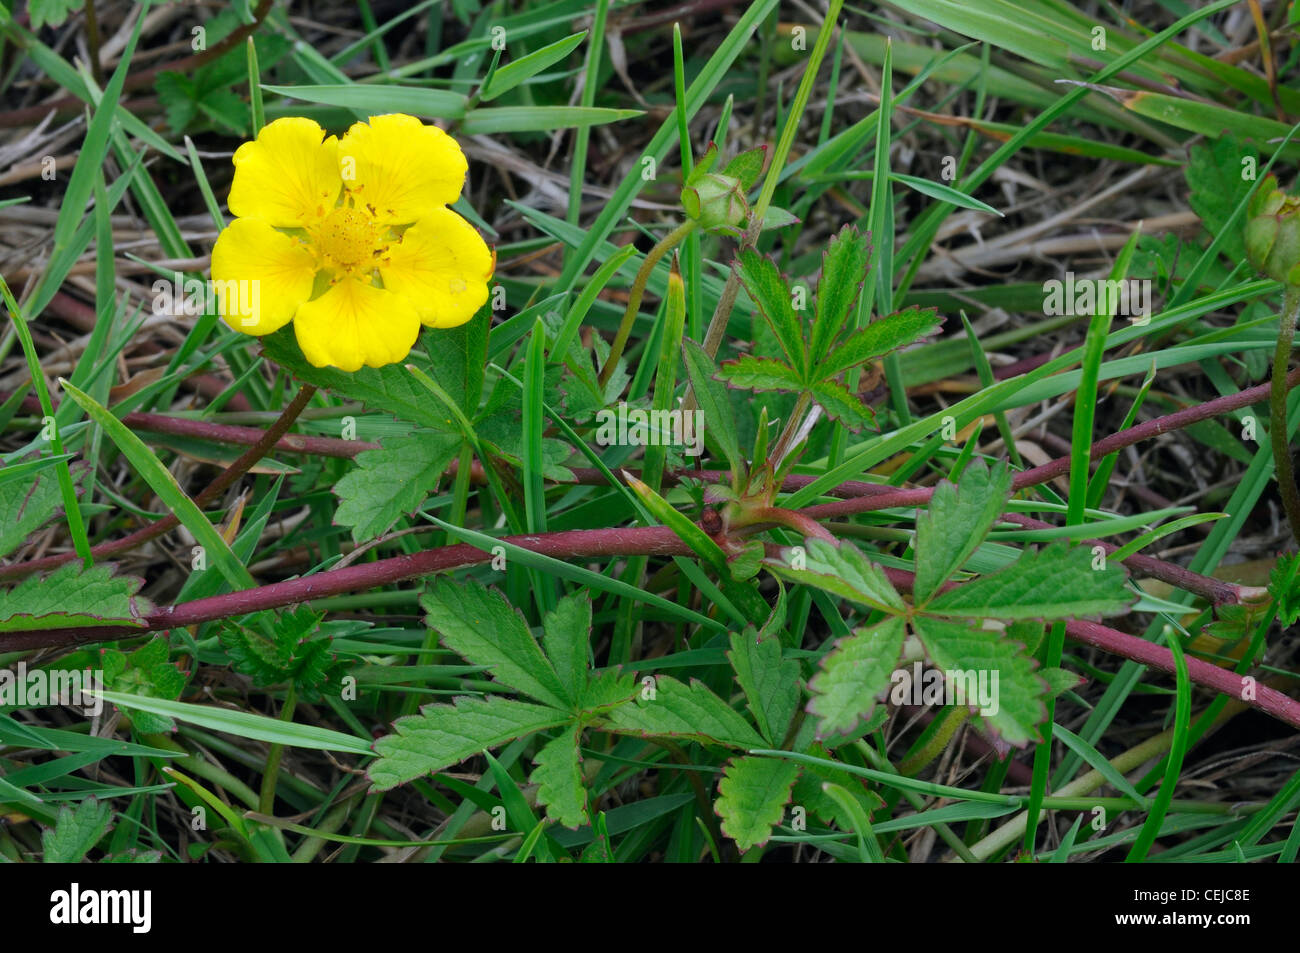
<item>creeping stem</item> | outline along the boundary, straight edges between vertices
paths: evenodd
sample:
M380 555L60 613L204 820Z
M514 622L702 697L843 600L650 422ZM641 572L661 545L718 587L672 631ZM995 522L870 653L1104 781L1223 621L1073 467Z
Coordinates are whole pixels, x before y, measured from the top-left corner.
M1300 492L1297 488L1292 460L1289 448L1287 421L1287 375L1300 305L1300 286L1286 284L1284 302L1272 373L1270 397L1270 430L1276 475L1283 504L1293 537L1300 545Z

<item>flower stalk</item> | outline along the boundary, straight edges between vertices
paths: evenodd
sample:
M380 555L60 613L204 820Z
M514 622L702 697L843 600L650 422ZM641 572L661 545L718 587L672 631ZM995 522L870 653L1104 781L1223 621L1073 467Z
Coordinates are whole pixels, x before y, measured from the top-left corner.
M687 219L662 238L647 254L631 286L628 303L608 356L599 374L598 383L602 391L607 384L622 355L634 324L647 283L654 268L667 252L674 248L698 226L694 220Z
M1287 374L1300 307L1300 286L1288 284L1285 290L1280 329L1273 362L1270 393L1270 435L1279 490L1293 538L1300 544L1300 491L1296 484L1294 468L1289 446L1287 420Z

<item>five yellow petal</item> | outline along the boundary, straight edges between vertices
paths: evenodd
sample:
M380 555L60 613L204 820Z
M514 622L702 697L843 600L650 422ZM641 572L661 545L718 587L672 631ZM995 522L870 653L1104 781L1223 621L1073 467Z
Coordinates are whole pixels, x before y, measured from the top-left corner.
M291 116L274 121L236 151L229 207L236 218L219 236L212 253L212 275L222 317L235 331L266 336L293 321L298 342L309 363L350 371L402 361L413 347L422 325L445 329L467 323L487 300L496 257L470 223L447 207L458 199L465 182L467 162L457 142L439 128L396 113L354 124L340 141L309 119Z

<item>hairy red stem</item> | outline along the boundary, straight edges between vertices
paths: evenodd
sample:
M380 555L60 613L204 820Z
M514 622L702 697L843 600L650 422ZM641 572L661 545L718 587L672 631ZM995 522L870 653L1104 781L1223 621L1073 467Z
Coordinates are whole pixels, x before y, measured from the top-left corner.
M129 637L156 630L187 626L405 581L438 572L461 568L489 561L493 554L468 544L454 544L435 549L358 564L253 588L159 608L141 618L142 626L117 625L14 632L0 634L0 652L62 646ZM689 555L691 551L669 527L640 527L567 531L544 534L504 537L504 542L559 559L623 555Z

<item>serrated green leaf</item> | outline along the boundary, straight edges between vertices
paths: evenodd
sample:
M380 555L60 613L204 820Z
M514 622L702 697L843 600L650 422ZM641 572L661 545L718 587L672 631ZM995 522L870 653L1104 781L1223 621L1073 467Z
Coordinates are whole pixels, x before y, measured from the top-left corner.
M66 806L60 808L54 828L43 831L41 837L43 850L42 863L80 863L110 828L113 814L112 804L89 795L74 807Z
M818 737L850 733L861 721L869 716L877 703L877 696L888 687L901 655L906 632L904 621L898 617L892 617L874 626L858 628L852 634L837 641L832 650L823 660L819 671L808 684L813 697L807 709L818 718Z
M727 654L740 685L746 696L749 709L762 733L771 744L779 746L784 738L799 701L799 663L794 660L783 661L781 640L774 636L760 638L756 629L750 627L741 632L732 632L730 636L731 649Z
M741 853L768 842L774 828L782 819L794 785L799 776L799 767L795 763L775 759L746 756L730 760L724 768L715 809L721 820L723 833L735 841Z
M197 113L197 92L193 82L182 74L172 71L161 71L154 80L154 87L160 104L164 110L168 125L174 134L180 134L187 128Z
M941 481L936 488L927 509L916 518L916 558L915 603L921 607L965 563L982 542L1007 503L1012 490L1012 475L1006 464L1000 461L991 468L982 460L970 463L961 475L959 487L946 480Z
M961 673L963 678L953 680L951 688L955 693L959 684L965 696L958 702L980 710L977 720L1009 744L1019 747L1041 740L1036 727L1046 718L1047 683L1035 673L1036 662L1024 654L1023 647L998 631L982 629L967 623L959 623L918 616L913 619L914 628L935 668L947 673ZM992 702L986 709L981 707L978 688L981 684L990 691Z
M1188 186L1188 203L1200 218L1210 236L1223 236L1220 251L1232 262L1246 261L1246 251L1241 227L1227 228L1227 224L1238 204L1255 184L1243 178L1243 158L1257 159L1256 150L1242 145L1235 137L1224 135L1212 141L1194 145L1189 151L1189 160L1184 172Z
M584 718L602 714L607 710L625 704L638 694L640 687L633 673L625 673L618 669L606 669L592 675L584 690L580 706L583 712Z
M51 473L37 476L35 480L17 480L0 483L0 556L7 555L23 542L37 529L54 517L61 507L62 497L57 478Z
M817 289L816 314L811 337L811 359L815 368L822 364L832 344L839 336L844 328L850 310L860 291L870 259L870 241L850 225L846 225L829 243L822 259L822 275Z
M425 348L428 356L427 372L454 400L468 419L475 419L482 395L484 372L487 361L488 330L491 323L491 308L486 304L471 320L454 328L436 329L436 337L432 331L428 340L432 346Z
M534 768L529 780L538 786L537 803L545 806L548 819L567 827L575 829L589 823L588 798L582 773L579 730L568 730L544 745L534 756Z
M359 401L370 408L385 411L407 422L441 431L460 433L448 410L430 398L429 393L402 364L392 364L379 368L363 367L355 372L346 372L333 368L317 368L308 363L298 347L293 330L287 327L261 339L263 354L267 359L292 373L298 380L313 384L334 394ZM426 331L424 340L431 347L437 347L436 331Z
M802 772L793 792L794 802L826 823L837 825L841 830L848 831L852 829L853 819L834 798L827 793L823 785L827 783L834 784L850 792L868 814L884 805L884 801L866 787L864 780L844 771L831 769L823 764L804 764ZM819 743L813 743L805 753L824 759L830 759L830 752Z
M1000 570L942 593L925 606L926 614L947 617L1014 619L1051 619L1115 615L1125 613L1137 598L1125 587L1125 573L1118 565L1108 561L1103 569L1094 569L1091 550L1083 546L1071 546L1064 540L1037 551L1027 549L1016 562Z
M802 391L806 385L798 372L776 359L750 355L746 355L737 359L724 362L718 370L719 377L735 388L777 391Z
M585 695L588 681L589 637L592 624L592 603L587 593L573 593L561 599L553 611L546 613L543 622L543 645L545 653L569 697L577 699Z
M218 630L218 636L235 669L251 678L254 685L262 688L291 682L302 699L309 701L319 700L323 693L338 694L345 666L333 660L331 638L317 636L322 616L306 605L270 615L270 621L264 627L227 621Z
M462 439L459 435L425 431L391 436L380 439L380 449L366 451L357 455L354 467L335 484L334 491L340 500L335 516L335 524L351 527L353 541L361 543L387 532L401 516L413 514L435 488L461 449Z
M475 580L459 583L440 577L427 588L419 601L426 612L426 623L440 634L442 643L474 664L488 666L496 680L555 708L570 709L578 699L568 693L550 662L543 654L520 613L508 603L501 593L487 588Z
M762 746L762 738L743 718L701 682L694 680L689 685L667 676L658 676L652 698L647 698L644 690L634 703L621 706L608 714L606 730L624 734L678 737L748 749Z
M814 385L809 392L829 417L856 431L873 425L875 417L873 410L865 404L842 384L831 380L823 380Z
M512 740L569 723L572 715L553 708L496 696L483 698L458 698L453 705L427 705L419 714L398 719L394 724L395 732L376 740L374 748L378 758L367 771L376 791L387 790L399 784L455 765L474 755Z
M1036 673L1048 683L1050 693L1054 696L1059 695L1066 691L1072 690L1083 684L1086 680L1083 676L1063 668L1045 668Z
M784 551L782 563L767 563L774 572L793 581L814 586L854 602L887 612L898 613L905 611L906 606L881 567L873 563L852 543L843 542L837 546L823 540L806 539L801 568L793 568L796 554L792 550Z
M772 260L750 248L746 248L741 254L736 266L738 275L748 294L760 311L776 336L784 353L788 364L802 374L807 368L807 356L799 320L794 310L790 289Z
M935 309L912 306L876 321L848 336L843 343L816 366L815 373L820 378L834 378L847 370L936 333L944 322Z
M1300 559L1300 553L1281 555L1275 566L1270 572L1270 582L1268 588L1277 608L1277 619L1285 626L1290 626L1300 619L1300 573L1295 565Z
M37 628L54 629L111 624L143 626L142 616L151 606L144 598L136 595L142 583L138 577L113 576L110 567L100 565L84 570L76 562L66 564L45 577L31 576L12 589L0 591L0 632Z
M137 696L173 700L180 697L186 682L186 677L175 665L168 662L170 647L166 636L158 635L130 654L109 650L102 654L102 665L106 687L115 691ZM175 723L170 717L125 706L118 707L136 732L143 735L175 731Z
M692 340L683 341L683 353L685 365L697 403L703 413L706 427L706 434L715 441L722 450L733 473L744 475L747 471L745 459L740 449L735 413L724 384L717 379L718 369L703 347Z

